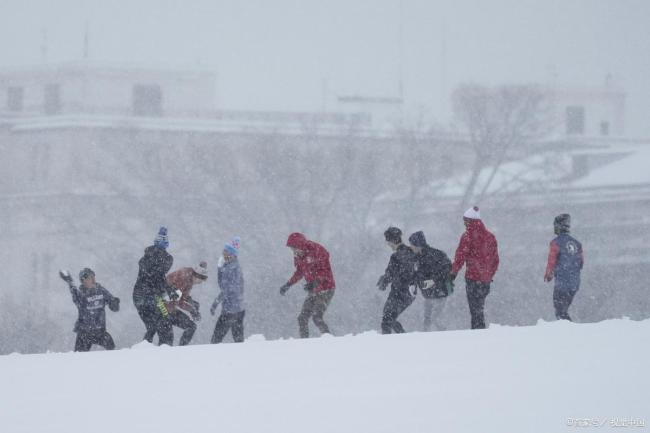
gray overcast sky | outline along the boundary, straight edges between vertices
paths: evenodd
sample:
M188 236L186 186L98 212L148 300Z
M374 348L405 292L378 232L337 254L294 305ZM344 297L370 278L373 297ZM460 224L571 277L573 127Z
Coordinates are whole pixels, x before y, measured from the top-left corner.
M40 49L43 28L48 30L48 61L55 62L81 59L85 22L90 28L90 57L95 60L121 64L164 65L190 68L199 65L219 71L219 105L224 108L314 110L322 107L323 81L333 94L397 95L400 66L399 42L400 0L241 0L237 1L199 0L174 1L142 0L83 1L77 0L0 0L0 67L40 63L42 58ZM554 72L561 83L598 85L609 72L628 91L627 133L633 136L650 136L650 0L457 0L453 1L403 0L403 71L405 95L410 107L424 107L442 121L449 120L449 93L459 82L474 81L491 83L549 81Z

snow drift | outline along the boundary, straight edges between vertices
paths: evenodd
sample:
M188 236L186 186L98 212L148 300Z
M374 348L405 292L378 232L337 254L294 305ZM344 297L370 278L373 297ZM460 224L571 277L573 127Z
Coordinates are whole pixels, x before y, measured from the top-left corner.
M647 367L650 321L613 320L589 325L564 322L541 322L535 327L493 327L480 331L455 331L382 336L372 332L355 336L329 337L306 340L265 341L262 337L251 337L243 344L202 345L169 348L140 343L131 349L103 352L0 356L0 418L5 432L214 432L537 432L590 431L598 423L601 432L616 429L616 423L644 424L650 414L647 395L650 383ZM633 431L646 431L644 426Z

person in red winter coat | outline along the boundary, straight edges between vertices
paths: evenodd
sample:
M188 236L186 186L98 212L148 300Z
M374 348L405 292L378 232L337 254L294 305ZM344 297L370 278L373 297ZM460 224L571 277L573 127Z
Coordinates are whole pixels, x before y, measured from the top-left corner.
M466 267L465 277L466 281L466 289L471 318L471 329L485 329L484 308L485 300L490 290L490 285L499 265L499 258L496 237L488 231L481 220L479 208L475 206L466 211L463 217L466 230L461 237L455 256L450 275L452 282L464 264Z
M292 233L288 239L286 245L291 248L294 254L295 273L280 289L280 293L284 295L292 285L304 278L305 282L304 288L307 293L301 312L298 318L300 335L301 338L309 338L308 322L311 317L322 334L330 332L328 325L324 322L323 316L333 297L335 290L335 283L330 263L328 251L318 243L308 240L302 233Z

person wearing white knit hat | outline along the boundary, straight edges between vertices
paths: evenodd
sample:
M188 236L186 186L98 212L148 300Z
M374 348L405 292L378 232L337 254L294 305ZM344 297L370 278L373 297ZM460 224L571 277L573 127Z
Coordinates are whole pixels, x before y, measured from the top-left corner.
M466 211L463 216L464 218L471 219L481 220L480 211L478 207L477 206L473 206Z
M450 278L453 281L460 270L466 264L466 271L465 275L467 296L471 317L471 329L481 329L486 327L484 316L484 308L485 300L490 290L490 285L498 267L499 261L497 242L495 236L487 230L481 219L480 210L476 205L464 212L463 219L466 229L462 236L453 261Z

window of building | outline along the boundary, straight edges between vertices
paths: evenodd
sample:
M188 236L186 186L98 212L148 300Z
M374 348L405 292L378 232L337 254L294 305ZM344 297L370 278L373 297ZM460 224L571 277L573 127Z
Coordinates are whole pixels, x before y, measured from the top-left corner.
M24 89L21 87L9 87L7 90L7 110L10 111L19 112L23 110L23 103Z
M162 116L162 91L159 85L145 85L139 84L133 86L132 95L133 114L137 116Z
M584 134L585 130L585 110L583 106L570 106L566 108L566 134Z
M600 124L600 134L603 136L609 136L609 128L610 130L609 122L605 121L602 121Z
M44 113L50 115L57 114L61 112L61 106L60 85L56 84L47 84L44 89Z

